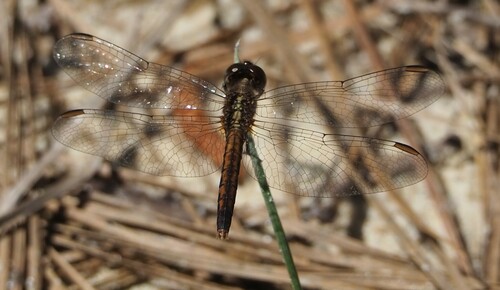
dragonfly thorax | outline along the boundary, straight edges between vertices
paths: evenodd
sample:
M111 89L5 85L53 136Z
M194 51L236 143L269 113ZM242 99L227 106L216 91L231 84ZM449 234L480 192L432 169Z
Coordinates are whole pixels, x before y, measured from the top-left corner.
M227 136L231 129L241 130L246 133L253 124L253 118L256 112L257 100L263 93L266 82L266 75L262 69L248 61L241 63L236 63L231 65L226 71L225 79L223 88L226 94L226 102L223 109L223 125Z

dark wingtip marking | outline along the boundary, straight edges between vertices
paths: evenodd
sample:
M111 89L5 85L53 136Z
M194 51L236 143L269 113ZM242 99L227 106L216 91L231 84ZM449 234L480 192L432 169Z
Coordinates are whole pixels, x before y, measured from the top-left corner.
M410 154L415 155L420 155L420 153L418 151L411 147L407 145L400 143L397 142L394 144L394 148L395 147Z
M90 35L91 34L81 33L73 33L75 34L70 34L69 37L76 38L84 40L89 40L89 41L94 39L94 36Z
M410 65L412 66L408 66L404 69L407 71L423 73L425 73L429 71L429 69L423 66L417 65Z
M84 110L80 109L78 110L74 110L63 113L60 117L63 118L70 118L81 115L85 114Z

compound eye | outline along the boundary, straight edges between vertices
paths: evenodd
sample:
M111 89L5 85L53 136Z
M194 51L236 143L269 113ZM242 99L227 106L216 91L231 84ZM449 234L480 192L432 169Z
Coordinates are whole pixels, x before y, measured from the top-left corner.
M254 65L252 65L250 69L250 70L253 74L254 78L253 79L254 84L258 87L262 89L264 89L265 85L266 85L267 79L265 72L258 66Z
M253 85L254 89L259 91L263 91L267 81L266 76L263 70L259 67L248 61L241 63L235 63L231 65L227 68L225 78L224 85L224 89L241 80L246 79Z

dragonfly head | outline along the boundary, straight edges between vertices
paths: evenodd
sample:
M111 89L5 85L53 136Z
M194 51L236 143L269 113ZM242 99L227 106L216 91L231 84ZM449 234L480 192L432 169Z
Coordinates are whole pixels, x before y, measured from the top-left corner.
M223 87L226 93L231 90L236 89L243 84L250 85L259 95L263 93L266 83L267 79L265 74L263 70L258 66L249 61L245 61L240 63L235 63L228 67L225 74L224 83Z

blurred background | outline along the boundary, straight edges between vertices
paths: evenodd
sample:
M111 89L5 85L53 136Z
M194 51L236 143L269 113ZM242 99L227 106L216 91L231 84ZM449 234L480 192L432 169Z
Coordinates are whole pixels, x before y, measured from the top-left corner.
M122 168L116 168L100 158L67 149L51 137L51 123L67 109L102 108L106 102L76 84L54 62L51 51L55 41L74 31L95 35L153 62L176 67L220 86L226 68L233 62L233 46L240 39L240 57L258 63L267 73L269 87L313 81L340 80L387 68L413 64L424 65L440 73L447 89L438 101L411 117L385 128L391 138L411 145L424 154L429 164L429 174L423 182L396 191L369 195L321 199L299 197L280 192L274 193L304 289L500 289L500 146L500 54L500 4L496 0L464 1L415 1L405 0L351 1L261 0L180 1L5 0L0 3L0 289L289 289L288 276L275 242L259 188L250 177L240 184L229 242L215 239L215 217L219 173L196 179L151 176Z

